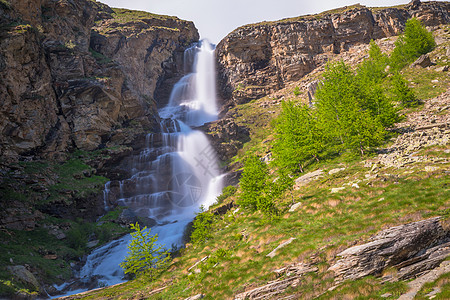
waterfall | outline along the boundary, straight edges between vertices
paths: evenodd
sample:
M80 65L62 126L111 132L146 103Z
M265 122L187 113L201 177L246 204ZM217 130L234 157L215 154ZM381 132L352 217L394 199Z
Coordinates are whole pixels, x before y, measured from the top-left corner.
M222 178L215 152L204 133L191 128L217 119L217 111L215 77L215 59L213 46L204 40L185 51L185 71L190 73L183 77L174 87L167 106L159 110L161 118L160 129L158 133L147 134L145 142L146 148L132 158L130 171L131 177L118 183L119 190L117 203L129 208L135 216L153 225L151 229L152 234L159 234L158 243L168 248L182 246L184 230L187 224L193 220L201 205L207 207L213 204L222 189ZM118 264L124 260L131 237L127 236L111 242L93 251L88 257L85 265L80 272L80 281L86 283L84 290L101 286L107 286L125 281L123 271ZM111 193L112 186L110 182L105 187L105 206ZM71 293L82 291L79 289Z

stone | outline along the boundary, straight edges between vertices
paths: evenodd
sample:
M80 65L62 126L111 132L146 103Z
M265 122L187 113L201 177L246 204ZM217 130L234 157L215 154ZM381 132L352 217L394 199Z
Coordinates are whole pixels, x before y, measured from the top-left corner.
M435 69L435 71L440 72L447 72L449 70L449 66L447 64L446 66L442 66Z
M360 188L358 184L359 183L354 183L353 182L352 187L359 189Z
M384 270L394 267L399 271L390 280L403 280L411 278L426 271L437 267L450 253L450 227L447 225L443 226L440 216L433 218L398 226L393 227L383 230L369 239L369 242L349 248L338 254L339 259L328 269L335 273L337 281L354 280L369 275L380 276Z
M342 168L336 168L329 171L328 174L331 175L338 173L345 170L346 168L344 167Z
M403 30L406 22L411 16L417 17L427 26L433 26L448 23L449 17L447 3L428 3L413 4L404 8L387 8L374 11L360 5L340 13L331 13L323 15L318 18L293 18L288 21L266 22L242 26L229 34L217 45L216 52L218 64L218 86L224 107L228 107L260 98L286 87L289 83L297 81L314 70L322 66L336 54L345 53L351 48L363 44L368 44L371 39L375 40L400 34Z
M195 300L202 299L204 298L204 294L197 294L197 295L186 298L185 300Z
M427 166L424 168L425 172L433 172L437 170L439 170L439 168L434 166Z
M235 300L254 299L269 299L276 298L275 296L284 292L290 287L296 287L301 284L300 279L304 274L312 272L318 272L318 267L302 263L297 263L275 271L279 277L280 276L285 275L285 277L272 281L263 286L252 289L239 294L234 297Z
M300 206L301 208L302 203L300 202L294 204L290 207L289 212L295 212Z
M124 23L114 19L122 17L105 5L87 0L67 1L27 1L11 1L12 14L1 14L0 23L29 22L32 26L6 31L0 42L0 96L2 103L0 110L0 156L14 159L28 153L59 161L66 160L68 151L75 147L82 150L90 151L106 146L129 145L153 128L159 121L154 100L161 102L167 101L169 96L160 91L170 89L176 79L184 75L183 52L192 43L198 41L199 35L193 23L175 18L161 18L149 13L144 22L139 20Z
M289 238L288 240L282 243L278 246L272 251L268 254L265 256L272 258L276 256L278 251L279 250L284 247L288 245L293 242L296 238Z
M341 187L337 188L333 188L331 189L331 193L337 193L343 190L345 190L345 187Z
M91 240L93 241L89 241L86 245L87 248L92 248L98 245L99 244L99 240Z
M382 294L380 297L384 298L388 298L392 296L392 294L390 293L384 293L386 294Z
M308 173L296 179L295 182L294 189L297 189L308 184L313 181L318 179L323 176L323 172L324 173L322 169L318 169L318 170Z
M40 291L40 285L36 278L31 272L27 270L25 266L19 265L15 266L7 266L6 268L12 275L12 276L16 278L24 284L31 287L36 291Z
M425 68L433 65L433 64L430 59L428 55L427 54L423 54L425 55L422 55L415 61L411 64L411 67L420 67Z
M417 294L422 288L426 283L433 282L439 278L442 275L450 272L450 261L444 261L439 267L429 272L428 272L414 280L408 283L410 290L406 293L400 296L397 300L413 300Z

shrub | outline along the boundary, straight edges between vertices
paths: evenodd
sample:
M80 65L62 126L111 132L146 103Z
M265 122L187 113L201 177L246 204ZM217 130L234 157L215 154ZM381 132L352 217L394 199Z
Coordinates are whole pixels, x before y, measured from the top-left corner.
M211 232L211 228L214 220L214 216L213 213L206 211L205 212L203 207L202 206L202 211L199 213L197 215L193 222L193 231L190 238L191 238L191 242L194 244L199 244L203 243L212 236Z
M264 191L268 174L268 169L267 165L260 160L260 158L255 155L251 155L244 163L244 170L241 177L240 181L241 193L237 203L238 204L253 211L258 208L259 197L260 198L264 196Z
M314 110L305 105L297 105L290 101L284 101L282 104L282 112L275 122L275 140L272 152L274 156L276 165L282 169L287 170L287 172L294 172L298 170L303 171L303 168L307 161L314 157L317 160L324 147L323 136L323 132L317 122L317 117Z
M395 99L404 107L413 107L418 105L419 101L412 90L408 87L408 82L398 73L396 73L392 76L391 81L391 92L393 95L394 99Z
M229 197L233 195L234 195L237 190L238 189L234 186L230 186L224 187L222 191L222 194L217 197L216 199L216 203L219 204L221 203Z
M407 21L406 24L404 33L400 35L395 44L396 46L391 56L391 64L394 69L398 70L412 62L421 55L425 54L433 50L436 46L432 33L427 31L427 30L418 19L412 18Z
M136 224L130 224L131 229L135 230L135 232L131 233L132 238L131 242L128 246L128 253L125 259L120 265L126 274L144 275L153 280L157 274L168 267L170 256L169 252L161 246L156 246L158 235L150 235L150 228L147 232L145 226L142 230L137 222Z
M293 93L295 96L299 96L301 94L300 89L298 86L296 86L293 91Z

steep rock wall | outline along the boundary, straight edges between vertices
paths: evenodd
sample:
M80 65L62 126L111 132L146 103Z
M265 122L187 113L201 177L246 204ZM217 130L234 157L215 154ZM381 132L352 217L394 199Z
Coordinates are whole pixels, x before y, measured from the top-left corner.
M219 43L217 50L220 92L224 105L233 105L260 98L284 87L286 83L298 80L319 66L327 62L330 56L346 51L351 47L363 43L367 43L371 40L400 34L408 18L416 17L429 27L450 22L450 2L433 2L421 3L417 0L402 8L371 9L358 5L344 8L336 12L332 11L313 16L308 16L243 26L232 32Z
M198 32L192 23L176 18L123 10L114 10L100 3L87 0L50 0L28 1L11 0L8 5L0 5L0 152L1 158L15 160L22 156L65 160L67 152L77 149L89 151L109 146L128 145L139 147L137 141L144 133L156 128L155 124L159 121L154 97L157 87L162 91L170 89L164 85L183 73L182 53L189 44L198 40ZM161 91L161 98L169 97Z

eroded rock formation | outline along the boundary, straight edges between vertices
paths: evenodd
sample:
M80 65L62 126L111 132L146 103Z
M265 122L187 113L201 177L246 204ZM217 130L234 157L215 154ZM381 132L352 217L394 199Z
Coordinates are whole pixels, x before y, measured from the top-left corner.
M341 53L358 44L367 43L371 40L400 34L408 18L416 17L429 27L450 22L450 2L425 2L415 1L402 8L370 9L360 5L349 7L336 11L325 12L318 15L294 18L273 22L260 23L241 27L232 32L219 43L217 50L220 90L223 99L226 106L244 103L250 100L260 98L284 87L286 83L298 80L319 66L327 62L332 55Z
M107 146L130 145L145 132L152 130L157 121L155 94L157 87L162 91L171 87L164 87L164 82L180 75L183 71L182 53L189 44L198 40L198 32L192 23L175 18L119 9L114 10L102 4L87 0L61 1L40 0L36 1L15 1L0 5L0 105L0 155L4 158L16 159L20 156L27 156L64 159L66 152L75 149L90 151Z

